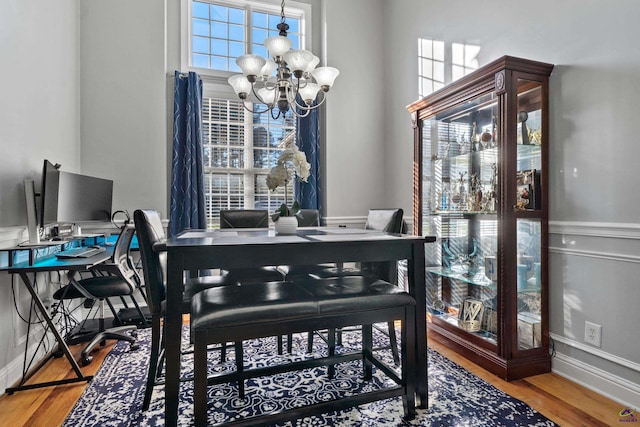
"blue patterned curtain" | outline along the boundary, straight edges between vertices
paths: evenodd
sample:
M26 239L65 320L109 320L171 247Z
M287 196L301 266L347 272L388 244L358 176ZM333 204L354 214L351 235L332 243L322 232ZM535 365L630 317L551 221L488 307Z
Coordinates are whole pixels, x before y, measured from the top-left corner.
M206 228L206 219L204 189L204 173L202 134L202 81L195 72L189 72L187 77L176 71L175 76L172 169L169 227L168 234L172 236L187 228Z
M304 152L311 166L310 175L306 183L295 180L295 196L303 209L318 209L321 219L323 215L322 206L321 179L320 170L320 145L318 109L311 110L308 116L301 118L297 118L297 132L296 139L299 149Z

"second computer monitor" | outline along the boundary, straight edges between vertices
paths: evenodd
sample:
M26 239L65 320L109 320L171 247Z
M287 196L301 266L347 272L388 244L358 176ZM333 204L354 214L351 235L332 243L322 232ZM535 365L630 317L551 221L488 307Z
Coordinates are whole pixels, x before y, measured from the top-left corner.
M106 179L57 170L50 162L45 161L45 166L43 172L43 187L41 191L42 202L41 219L41 225L93 221L111 221L113 181Z

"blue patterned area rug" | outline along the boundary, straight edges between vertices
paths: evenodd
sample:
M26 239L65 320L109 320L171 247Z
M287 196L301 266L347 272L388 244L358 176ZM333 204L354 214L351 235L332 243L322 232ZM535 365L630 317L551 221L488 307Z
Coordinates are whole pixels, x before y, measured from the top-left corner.
M397 398L372 403L347 410L301 419L283 426L557 426L524 403L513 398L452 362L430 348L428 352L429 409L418 409L417 417L410 422L404 421L401 399ZM239 400L235 384L224 384L209 388L209 424L213 425L234 419L241 419L261 413L267 413L314 402L323 401L367 390L388 386L390 380L374 369L374 380L363 382L361 361L337 364L335 379L328 380L325 367L248 380L246 384L246 398ZM140 347L137 351L129 352L127 343L117 343L65 421L65 427L90 426L164 426L164 385L155 386L150 409L143 413L141 409L147 372L150 330L140 330L138 337ZM277 355L275 338L244 342L246 367L270 365L306 358L306 334L295 335L292 354ZM182 382L180 391L181 397L179 425L188 426L193 424L193 393L192 382ZM220 365L219 352L212 351L210 357L216 371L235 369L233 349L227 349L227 362ZM344 333L342 351L360 348L360 333ZM189 375L192 365L192 356L184 355L183 360L183 375ZM388 343L388 337L374 330L374 346ZM314 353L325 355L326 345L319 339L315 339ZM390 350L380 350L378 356L391 364ZM189 333L185 327L185 339Z

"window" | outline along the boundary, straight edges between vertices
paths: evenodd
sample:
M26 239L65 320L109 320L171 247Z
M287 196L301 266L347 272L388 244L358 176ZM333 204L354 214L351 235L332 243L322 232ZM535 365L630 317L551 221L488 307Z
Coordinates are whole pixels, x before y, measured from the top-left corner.
M480 51L480 46L467 44L455 43L449 44L442 41L421 38L418 41L418 59L419 97L424 97L442 88L447 84L460 78L468 74L479 67L477 57Z
M205 166L205 193L208 228L219 227L219 212L223 209L266 209L273 212L285 201L285 188L269 191L266 185L266 177L271 167L275 166L284 142L296 138L296 119L290 111L283 119L274 120L267 114L255 115L246 110L226 82L227 76L240 71L235 62L237 57L247 53L268 57L263 42L268 37L278 35L277 24L281 22L280 1L216 0L184 0L188 2L186 26L188 36L183 42L183 48L188 54L184 65L203 76L204 87L203 108L203 135ZM311 41L306 36L310 31L310 6L288 1L295 7L285 9L286 22L289 26L288 36L292 41L292 49L302 48ZM287 188L289 201L293 194L292 185Z
M233 59L239 56L244 55L246 51L246 25L245 10L226 6L194 1L192 9L191 64L196 67L232 71L240 71Z
M267 188L266 179L269 169L275 165L282 150L283 143L295 137L296 131L296 123L293 115L290 111L283 120L274 121L269 115L253 115L244 109L240 101L209 97L204 97L203 102L203 136L205 171L205 191L208 228L216 228L219 223L219 213L221 209L266 209L274 212L285 200L285 188L279 188L275 191L271 191ZM293 188L287 188L290 199L293 193Z
M457 43L452 43L452 82L464 76L474 70L478 68L479 64L477 58L481 46Z
M231 0L210 1L204 0L193 1L191 3L190 37L188 45L189 65L195 68L222 71L241 72L234 59L249 52L264 57L269 56L263 44L266 38L278 35L277 25L281 22L280 5L272 2L266 2ZM289 26L288 37L293 43L293 49L304 48L304 10L286 8L286 22Z
M422 97L434 92L444 86L445 82L445 49L443 41L436 41L428 39L419 39L419 49L418 53L419 63L419 96Z

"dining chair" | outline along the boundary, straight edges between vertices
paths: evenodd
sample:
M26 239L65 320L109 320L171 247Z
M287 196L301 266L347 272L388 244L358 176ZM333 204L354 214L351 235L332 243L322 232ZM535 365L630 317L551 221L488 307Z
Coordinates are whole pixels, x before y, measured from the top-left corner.
M269 215L267 210L220 210L220 229L269 228ZM263 267L239 268L224 271L228 278L241 284L256 283L262 283L272 281L280 281L284 280L284 275L280 272L276 266L265 266Z
M315 227L320 226L320 215L318 209L300 209L296 216L298 223L298 227ZM289 279L289 273L292 268L295 270L296 266L279 265L275 268L282 274L284 278ZM287 334L287 350L290 354L292 351L292 346L293 338L292 334ZM311 352L312 343L312 336L313 332L308 332L311 337L308 337L308 351ZM280 354L282 345L280 337L278 338L278 350ZM290 275L290 277L294 277L295 273Z
M166 295L166 237L159 213L154 210L139 210L134 211L134 220L140 251L145 285L147 290L147 303L151 317L152 332L150 361L143 404L143 411L149 408L153 388L162 370L163 365L165 344L162 320L164 316ZM185 283L182 308L183 313L190 313L192 299L197 293L207 289L222 286L237 286L237 283L230 280L226 276L211 275L189 279ZM224 361L227 346L223 344L221 348L221 359Z
M341 265L304 266L300 268L289 267L289 273L286 280L295 280L295 275L304 274L320 279L333 277L356 276L364 276L383 280L393 284L397 284L397 262L365 262L353 267L345 267ZM364 229L382 231L392 233L401 233L404 227L403 216L403 208L388 208L384 209L369 209ZM391 349L394 361L396 365L400 363L400 356L398 352L397 339L393 322L388 322L387 331L381 331L389 336ZM329 335L337 334L337 344L341 345L342 331L339 329L335 331L328 330ZM313 344L313 332L308 337L308 351L311 352Z
M267 210L220 210L220 229L229 229L260 228L265 229L269 227L269 214ZM276 266L265 266L261 267L241 268L222 271L230 280L234 280L242 284L251 284L281 281L285 280L285 274ZM277 336L277 342L278 354L283 354L283 341L281 336ZM291 353L292 347L292 336L287 336L287 351Z
M320 226L320 217L318 209L300 209L296 217L298 221L298 227L311 227Z
M220 210L220 229L235 228L269 228L269 215L267 210L257 210L234 209L230 210Z

